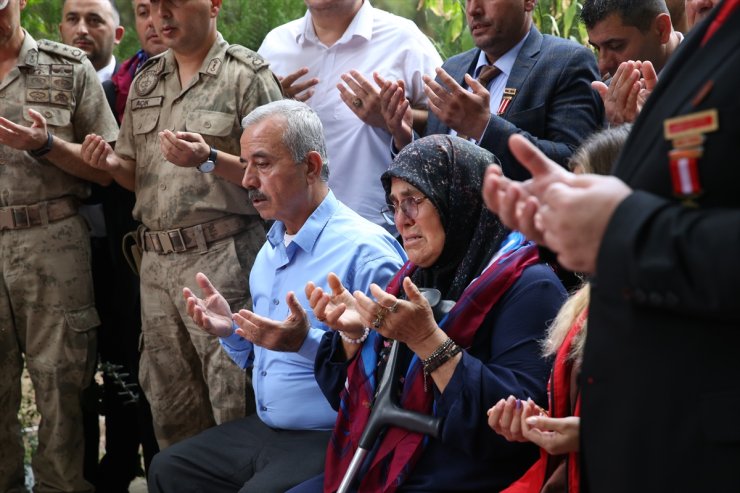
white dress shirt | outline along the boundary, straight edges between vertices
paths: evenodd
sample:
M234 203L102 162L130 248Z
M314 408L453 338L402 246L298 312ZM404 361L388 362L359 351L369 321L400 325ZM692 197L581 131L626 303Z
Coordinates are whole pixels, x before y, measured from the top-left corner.
M97 72L98 77L101 83L102 83L111 79L114 73L116 65L116 60L114 56L111 56L110 62L105 66L99 70Z
M330 171L329 184L337 198L364 217L375 223L387 227L379 211L385 204L385 197L379 178L391 162L388 146L390 135L387 131L364 124L341 99L337 86L341 81L340 76L354 69L372 82L372 74L375 70L385 79L405 81L407 97L415 108L426 107L426 97L423 90L422 75L427 74L434 77L434 69L443 63L433 45L412 21L374 8L366 0L340 39L329 47L320 42L313 27L310 11L304 17L276 28L268 34L258 51L268 61L273 72L280 76L286 76L303 67L308 67L309 71L300 81L316 77L320 82L313 88L314 94L307 102L319 115L325 130Z

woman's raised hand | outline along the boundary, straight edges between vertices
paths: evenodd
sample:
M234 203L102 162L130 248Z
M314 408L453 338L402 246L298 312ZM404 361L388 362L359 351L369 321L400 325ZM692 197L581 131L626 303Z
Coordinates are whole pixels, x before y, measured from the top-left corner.
M331 295L311 282L306 284L305 293L315 317L330 328L344 332L350 338L360 337L364 329L362 320L356 309L355 300L352 295L342 284L338 276L332 272L328 274L327 279L328 285L331 290Z

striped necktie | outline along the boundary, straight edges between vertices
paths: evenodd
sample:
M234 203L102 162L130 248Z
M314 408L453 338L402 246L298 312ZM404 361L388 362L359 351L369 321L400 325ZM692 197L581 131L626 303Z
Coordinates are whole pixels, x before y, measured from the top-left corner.
M491 81L501 73L500 69L494 65L486 65L481 68L478 78L479 83L485 87L488 88Z

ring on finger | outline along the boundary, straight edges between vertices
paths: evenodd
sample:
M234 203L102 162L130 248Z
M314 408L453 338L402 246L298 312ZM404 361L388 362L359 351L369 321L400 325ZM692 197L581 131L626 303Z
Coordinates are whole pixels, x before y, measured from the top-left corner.
M386 311L383 307L377 311L374 321L372 322L372 326L376 329L380 328L383 322Z
M381 305L382 308L386 310L390 313L396 313L398 309L399 300L397 300L389 307L387 307L383 305Z
M352 104L356 107L358 108L362 107L363 103L362 99L361 99L357 97L352 100Z

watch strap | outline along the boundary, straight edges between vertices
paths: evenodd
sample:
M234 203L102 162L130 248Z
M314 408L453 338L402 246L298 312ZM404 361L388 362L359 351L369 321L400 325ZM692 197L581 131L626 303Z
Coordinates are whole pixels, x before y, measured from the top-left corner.
M47 139L44 145L37 149L27 151L29 155L36 158L41 157L45 155L51 151L54 139L52 134L47 130Z

